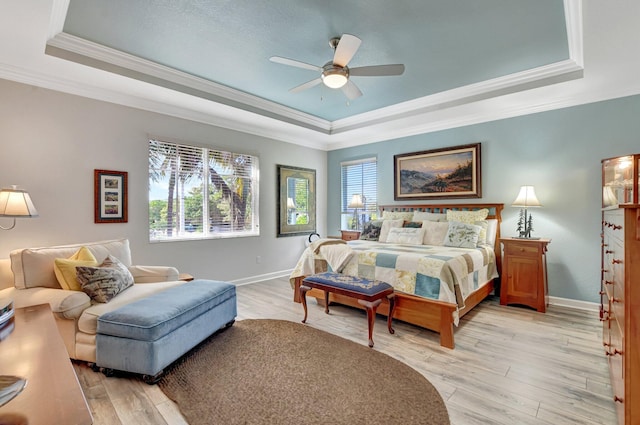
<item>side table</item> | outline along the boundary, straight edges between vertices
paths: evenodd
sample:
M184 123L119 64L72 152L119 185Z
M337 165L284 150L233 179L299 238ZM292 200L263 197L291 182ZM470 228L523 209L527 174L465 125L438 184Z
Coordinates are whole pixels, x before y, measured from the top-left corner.
M355 240L359 239L360 235L361 232L356 230L341 230L341 238L346 241Z
M500 304L504 305L511 304L518 304L531 307L544 314L548 300L546 257L547 247L551 239L500 238L503 248L502 270L500 296Z
M15 309L14 328L0 343L0 364L2 368L2 374L20 376L27 378L27 385L20 394L0 408L0 423L14 423L17 418L30 425L67 424L88 425L94 422L64 344L61 338L48 303L35 306Z

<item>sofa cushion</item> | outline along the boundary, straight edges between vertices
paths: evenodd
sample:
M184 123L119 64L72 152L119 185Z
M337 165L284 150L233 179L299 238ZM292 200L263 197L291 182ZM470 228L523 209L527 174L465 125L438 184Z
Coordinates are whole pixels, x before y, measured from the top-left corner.
M101 303L107 303L118 294L133 285L134 279L126 266L110 255L97 267L80 266L76 267L77 275L77 280L83 290L93 301Z
M181 281L171 281L169 282L162 282L151 284L136 284L116 296L108 303L96 303L85 309L78 321L78 330L84 333L96 335L97 321L100 316L110 311L115 310L123 306L176 286L183 285L187 282ZM86 296L83 291L80 293Z
M68 259L58 258L54 259L54 272L58 282L63 289L76 290L82 290L77 280L76 269L77 266L96 266L99 264L95 257L88 248L83 246L70 257Z
M0 298L11 298L14 302L14 308L21 308L41 304L49 304L54 315L59 318L66 319L76 319L80 317L84 310L91 305L90 299L84 292L40 287L25 289L19 289L13 287L0 290Z
M59 258L68 258L84 245L88 248L99 262L103 261L106 256L111 254L117 258L127 267L131 266L131 255L128 239L112 240L79 244L49 247L20 249L12 251L10 255L15 287L20 289L38 287L61 288L56 278L54 270L54 259Z
M228 300L236 297L235 285L227 282L204 280L194 280L181 286L157 293L146 298L104 314L98 319L97 333L101 335L108 335L142 341L154 341L160 338Z

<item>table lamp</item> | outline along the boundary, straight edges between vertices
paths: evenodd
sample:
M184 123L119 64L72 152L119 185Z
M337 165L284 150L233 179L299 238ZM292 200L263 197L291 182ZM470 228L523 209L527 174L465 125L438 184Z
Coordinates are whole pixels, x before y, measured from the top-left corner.
M512 207L521 207L520 217L519 217L517 230L519 238L534 239L540 239L538 238L531 237L531 232L533 229L531 215L527 213L527 208L534 207L540 207L542 206L535 194L534 186L522 186L516 200L512 203Z

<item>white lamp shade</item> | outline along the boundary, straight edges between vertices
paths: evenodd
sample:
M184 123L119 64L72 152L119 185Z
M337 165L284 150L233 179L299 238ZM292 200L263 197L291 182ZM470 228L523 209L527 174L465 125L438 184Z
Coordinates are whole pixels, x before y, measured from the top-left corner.
M513 207L521 207L525 208L532 207L540 207L542 206L535 194L534 186L522 186L518 195L516 199L512 204Z
M0 217L11 217L15 218L24 217L35 217L39 215L29 195L26 191L13 188L14 189L2 189L0 192Z
M296 207L293 198L289 197L287 199L287 208L290 209L295 209Z
M354 194L352 197L350 203L346 206L349 208L363 208L364 206L362 195L358 194Z

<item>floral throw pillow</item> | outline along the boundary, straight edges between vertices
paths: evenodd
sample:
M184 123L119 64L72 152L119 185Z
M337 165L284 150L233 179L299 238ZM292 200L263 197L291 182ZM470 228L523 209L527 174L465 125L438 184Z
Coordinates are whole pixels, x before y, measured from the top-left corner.
M360 239L363 240L378 241L380 236L383 220L373 220L368 222L363 225L363 229L360 235Z
M134 279L127 267L115 258L108 255L101 265L97 267L80 266L76 267L77 275L77 279L80 284L82 290L94 301L100 303L107 303L119 293L133 285Z
M480 232L482 228L476 225L453 221L450 221L448 230L445 239L444 246L467 248L476 248Z

